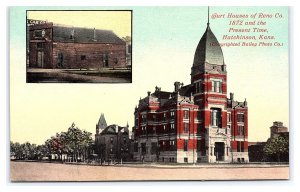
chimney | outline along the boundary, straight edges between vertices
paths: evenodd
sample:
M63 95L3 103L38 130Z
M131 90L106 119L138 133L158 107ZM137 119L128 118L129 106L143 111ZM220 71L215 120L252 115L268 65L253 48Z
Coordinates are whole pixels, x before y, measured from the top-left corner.
M230 100L232 100L233 102L234 98L234 93L230 93Z
M151 92L149 91L148 91L147 94L149 97Z
M174 84L174 85L175 90L173 91L178 92L180 87L181 83L176 81Z

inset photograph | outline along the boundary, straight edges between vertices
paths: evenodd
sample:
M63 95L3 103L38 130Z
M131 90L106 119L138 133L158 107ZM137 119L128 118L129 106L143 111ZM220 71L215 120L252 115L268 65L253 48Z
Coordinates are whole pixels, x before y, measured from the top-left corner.
M131 48L132 10L102 10L92 11L86 10L82 11L66 10L46 10L27 10L26 21L27 28L26 79L26 83L132 83L132 77Z

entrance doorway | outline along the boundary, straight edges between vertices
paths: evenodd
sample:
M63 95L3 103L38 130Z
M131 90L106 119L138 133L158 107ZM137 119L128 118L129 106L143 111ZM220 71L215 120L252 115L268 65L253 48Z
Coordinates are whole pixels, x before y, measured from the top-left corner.
M38 51L37 54L37 67L42 68L44 67L44 51Z
M224 142L215 142L215 152L216 160L219 161L224 161L224 146L225 146Z

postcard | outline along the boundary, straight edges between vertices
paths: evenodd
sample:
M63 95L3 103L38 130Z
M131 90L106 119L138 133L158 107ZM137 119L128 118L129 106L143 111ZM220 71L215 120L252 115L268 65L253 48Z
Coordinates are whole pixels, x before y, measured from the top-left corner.
M79 7L51 7L47 9L36 7L13 7L9 8L10 20L10 177L11 182L54 181L150 181L241 180L276 180L289 179L289 28L288 7L202 7Z

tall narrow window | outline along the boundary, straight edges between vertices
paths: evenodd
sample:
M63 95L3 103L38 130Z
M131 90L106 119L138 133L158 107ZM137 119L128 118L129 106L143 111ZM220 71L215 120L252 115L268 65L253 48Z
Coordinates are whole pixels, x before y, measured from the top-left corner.
M231 113L227 113L227 122L231 122Z
M222 82L219 80L213 80L212 83L212 91L215 92L221 93L222 91Z
M184 113L184 119L189 119L189 110L185 110Z
M201 85L201 81L197 82L195 84L195 93L198 93L202 92Z
M108 61L108 54L103 54L103 67L108 67L109 62Z
M189 123L184 123L184 133L188 133L189 131Z
M188 140L184 140L184 151L188 151Z
M238 126L238 135L244 135L244 126Z
M171 130L174 130L175 128L175 127L174 123L171 123Z
M220 127L221 129L222 125L222 120L221 113L221 109L215 108L211 108L211 126L218 127Z
M244 122L244 114L237 114L238 123L239 122Z

